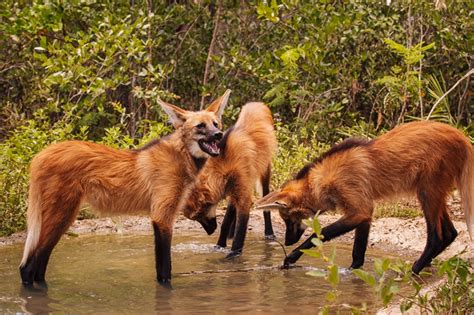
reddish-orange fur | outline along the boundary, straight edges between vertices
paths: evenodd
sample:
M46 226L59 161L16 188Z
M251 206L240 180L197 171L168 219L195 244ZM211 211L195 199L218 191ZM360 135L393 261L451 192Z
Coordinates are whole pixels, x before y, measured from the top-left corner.
M188 218L198 220L202 222L205 218L214 219L216 215L215 209L219 201L228 196L231 207L236 207L236 228L237 234L247 228L247 222L252 202L254 187L259 186L261 195L268 193L268 187L271 169L271 163L273 155L277 147L277 143L273 123L272 114L266 105L262 103L248 103L242 109L239 118L236 123L227 133L224 137L225 147L219 157L209 160L200 173L194 187L191 191L184 208L184 213ZM236 235L232 250L241 250L243 245L243 239L239 240L240 235ZM218 245L225 246L226 235L221 235L222 239Z
M259 201L260 207L278 207L282 216L286 221L300 222L302 218L308 218L318 210L324 211L339 208L343 213L343 217L333 226L334 230L327 229L328 238L335 237L356 227L356 244L359 225L364 224L364 230L367 235L373 213L374 201L386 198L391 198L401 195L416 195L420 201L428 226L429 240L421 260L413 269L417 273L434 257L453 241L457 234L449 218L446 205L446 199L454 185L460 189L469 230L472 234L473 224L473 194L473 150L470 142L459 130L444 124L427 121L404 124L370 142L349 146L345 149L329 154L310 167L301 178L287 183L280 192L273 193Z
M44 274L50 253L62 235L73 222L79 210L80 205L86 203L101 214L128 214L149 213L154 226L164 235L171 239L173 225L181 202L183 189L194 181L199 171L195 159L204 159L208 155L199 149L198 141L210 136L203 134L207 132L221 133L215 125L220 126L220 115L229 95L230 90L205 110L197 112L185 111L160 100L160 104L169 115L176 129L174 133L139 150L119 150L95 143L79 141L69 141L51 145L42 151L33 159L30 169L29 203L27 216L28 222L28 234L23 259L20 267L22 278L25 284L31 285L33 279L39 282L44 281ZM205 128L197 129L196 124L206 124ZM170 274L165 274L163 280L169 280Z

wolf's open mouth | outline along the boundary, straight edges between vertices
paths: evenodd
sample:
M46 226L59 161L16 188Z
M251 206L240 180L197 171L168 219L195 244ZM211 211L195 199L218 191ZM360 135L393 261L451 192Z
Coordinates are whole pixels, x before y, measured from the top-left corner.
M219 142L215 140L207 141L203 140L205 139L200 139L198 142L199 145L201 149L202 150L208 154L214 157L219 155L220 153Z

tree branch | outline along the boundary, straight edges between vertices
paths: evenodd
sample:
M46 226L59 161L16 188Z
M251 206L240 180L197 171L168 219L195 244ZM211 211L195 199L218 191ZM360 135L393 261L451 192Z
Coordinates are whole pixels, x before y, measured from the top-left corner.
M214 28L211 40L209 47L208 52L205 68L203 80L203 84L202 82L203 87L207 85L208 82L209 70L211 62L211 59L213 52L218 32L219 22L222 6L222 0L218 0L217 9L215 15L214 24ZM202 110L204 106L205 99L206 95L202 95L200 105L200 110Z

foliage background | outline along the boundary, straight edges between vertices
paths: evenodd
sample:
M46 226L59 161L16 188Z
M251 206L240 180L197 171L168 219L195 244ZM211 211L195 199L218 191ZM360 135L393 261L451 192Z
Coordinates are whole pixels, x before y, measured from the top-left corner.
M224 119L228 127L235 119L242 104L252 100L266 100L274 113L278 130L280 150L274 164L274 184L278 185L307 161L332 144L349 135L374 136L405 121L425 118L435 102L473 67L474 1L446 1L446 9L435 8L434 1L401 0L392 2L361 0L354 1L300 0L245 1L59 0L5 0L0 5L0 164L0 236L25 228L24 214L27 195L28 163L37 152L50 143L72 138L95 141L122 148L134 147L171 131L155 100L159 96L188 109L198 109L228 88L234 90ZM453 124L473 137L472 81L468 77L438 103L431 118Z

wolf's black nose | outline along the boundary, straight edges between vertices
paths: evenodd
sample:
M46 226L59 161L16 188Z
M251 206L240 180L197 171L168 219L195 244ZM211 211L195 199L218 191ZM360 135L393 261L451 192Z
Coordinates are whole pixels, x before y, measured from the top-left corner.
M221 131L217 131L219 132L214 133L213 138L216 140L221 140L223 136L223 133Z

